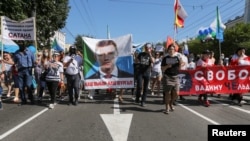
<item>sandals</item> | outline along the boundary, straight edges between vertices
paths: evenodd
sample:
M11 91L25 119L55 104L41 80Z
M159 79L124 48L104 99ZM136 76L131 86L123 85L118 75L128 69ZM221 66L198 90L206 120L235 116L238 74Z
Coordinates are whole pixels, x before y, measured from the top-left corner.
M176 109L172 107L171 109L170 107L170 111L172 111L172 112Z

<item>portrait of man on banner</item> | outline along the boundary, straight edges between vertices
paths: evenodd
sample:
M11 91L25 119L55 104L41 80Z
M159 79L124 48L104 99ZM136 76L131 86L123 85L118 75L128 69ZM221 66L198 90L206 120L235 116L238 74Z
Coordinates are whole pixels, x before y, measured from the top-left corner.
M122 81L128 82L129 81L133 81L134 76L133 72L133 60L131 52L131 37L129 36L122 36L122 37L114 39L99 39L83 38L85 43L84 50L84 61L85 59L84 67L84 71L86 84L90 84L92 82L98 83L103 82L101 88L105 88L109 87L118 88L123 86L118 84ZM108 82L114 84L113 86L105 86Z
M112 40L102 40L98 42L95 49L95 56L97 61L99 65L99 71L89 77L87 78L89 79L107 78L105 79L113 78L122 78L133 77L133 75L121 69L116 65L116 61L118 56L118 51L116 43Z

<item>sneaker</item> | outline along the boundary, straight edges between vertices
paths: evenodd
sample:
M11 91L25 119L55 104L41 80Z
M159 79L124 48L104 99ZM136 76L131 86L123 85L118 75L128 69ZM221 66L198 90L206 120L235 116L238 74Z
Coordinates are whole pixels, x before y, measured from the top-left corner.
M152 92L151 95L154 96L154 92Z
M164 110L163 113L165 114L169 114L169 110Z
M54 109L54 104L49 104L49 109Z
M88 94L88 98L91 100L93 100L93 96L89 95Z
M78 101L77 99L74 103L73 101L73 105L77 106L78 105Z
M144 102L141 102L141 106L143 107L147 107L146 106Z
M205 102L204 100L204 104L206 107L210 106L210 104L208 100L206 100Z
M241 103L242 104L246 104L247 102L245 100L241 100L240 104Z
M232 103L235 104L239 104L238 100L234 99L233 101L232 99Z

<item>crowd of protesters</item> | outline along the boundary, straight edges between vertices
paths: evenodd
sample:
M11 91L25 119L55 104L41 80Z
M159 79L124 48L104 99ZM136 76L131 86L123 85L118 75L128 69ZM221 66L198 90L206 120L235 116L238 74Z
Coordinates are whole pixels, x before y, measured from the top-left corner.
M14 54L6 52L3 53L3 58L0 58L0 81L7 89L6 97L8 98L14 95L13 102L24 105L30 102L30 104L35 104L35 100L39 103L43 103L45 94L47 91L49 93L50 99L47 106L52 110L56 104L56 100L57 92L61 99L64 92L64 96L68 96L68 105L78 105L78 101L80 98L81 92L84 88L83 63L83 56L81 52L77 50L75 46L71 46L65 56L63 51L60 52L54 51L53 52L48 49L41 50L34 54L21 43L19 50ZM181 49L172 44L162 50L154 50L152 43L145 43L143 52L134 52L134 77L135 87L131 89L132 95L134 97L135 103L145 107L147 100L147 95L149 92L153 96L158 96L163 98L163 102L165 106L164 114L169 114L169 111L174 111L175 102L179 96L180 100L185 100L184 96L179 95L180 87L180 83L178 74L180 70L185 70L194 69L198 67L205 67L219 65L250 65L250 61L245 60L245 48L238 48L230 59L220 57L217 64L213 51L206 50L202 52L199 58L191 53L186 53ZM198 94L198 100L207 107L211 105L208 99L208 93ZM242 94L239 93L235 93L230 95L232 101L237 104L242 105ZM89 90L88 98L92 100L94 99L95 93L99 93L99 90ZM120 102L123 102L123 96L126 89L120 89L118 98ZM3 106L1 99L3 95L3 89L0 85L0 110ZM38 85L34 89L33 78ZM161 86L164 90L161 92Z

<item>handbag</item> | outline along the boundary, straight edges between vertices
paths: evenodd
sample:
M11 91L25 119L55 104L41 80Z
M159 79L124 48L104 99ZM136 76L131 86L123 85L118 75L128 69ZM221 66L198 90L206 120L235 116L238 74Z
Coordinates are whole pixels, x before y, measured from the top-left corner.
M35 79L33 77L32 80L32 88L35 89L37 88L37 83Z

